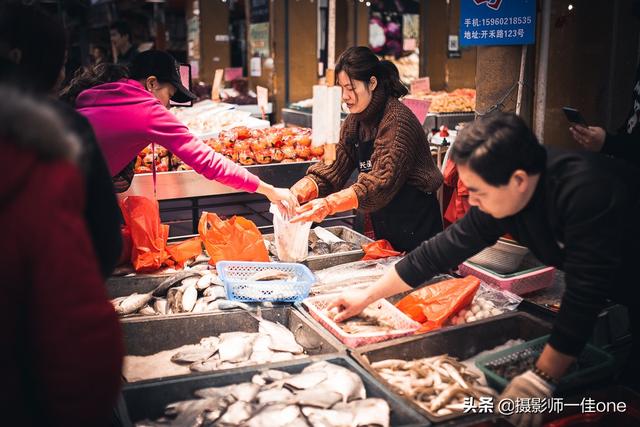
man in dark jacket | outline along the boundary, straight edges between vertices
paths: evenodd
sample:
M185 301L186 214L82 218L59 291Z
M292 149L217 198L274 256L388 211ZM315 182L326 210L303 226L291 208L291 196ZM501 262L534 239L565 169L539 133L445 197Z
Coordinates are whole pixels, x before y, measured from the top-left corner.
M509 233L544 263L565 271L566 288L550 339L534 367L529 371L513 379L503 394L502 398L547 398L553 394L555 381L561 378L583 348L607 299L635 308L631 311L634 346L631 358L636 364L640 353L639 320L640 290L628 271L640 252L640 223L636 220L640 204L640 172L625 162L586 152L564 152L544 148L520 118L514 114L499 114L477 120L460 131L450 157L457 164L461 179L468 188L471 208L462 219L413 251L370 288L343 294L332 305L344 309L336 321L340 321L358 313L371 302L420 285L438 273L446 272L486 247L493 245L501 235ZM538 425L541 421L541 414L520 414L517 425ZM628 374L628 380L638 385L638 368Z
M76 133L82 143L82 151L79 164L85 179L86 202L85 216L103 277L110 276L120 256L122 244L120 233L120 213L114 193L112 181L105 162L89 122L72 108L54 99L53 94L64 77L63 73L66 48L66 39L64 27L58 22L43 11L35 7L14 3L0 6L0 81L19 87L26 92L45 97L52 107L57 110L65 122L66 127ZM32 30L38 28L37 33Z

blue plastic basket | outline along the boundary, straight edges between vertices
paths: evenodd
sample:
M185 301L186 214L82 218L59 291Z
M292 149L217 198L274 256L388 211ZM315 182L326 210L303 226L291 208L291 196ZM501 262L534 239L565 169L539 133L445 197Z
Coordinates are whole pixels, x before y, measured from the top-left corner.
M224 284L228 300L248 302L295 302L303 300L308 296L311 286L316 280L312 272L305 265L294 263L262 262L249 262L221 261L216 264L218 275ZM255 281L251 279L253 275L267 270L275 270L290 273L293 277L288 280Z

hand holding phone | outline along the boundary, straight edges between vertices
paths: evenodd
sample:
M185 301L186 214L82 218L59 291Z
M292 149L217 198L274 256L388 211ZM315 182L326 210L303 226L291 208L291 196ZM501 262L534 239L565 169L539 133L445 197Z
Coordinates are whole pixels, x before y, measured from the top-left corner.
M586 121L578 110L572 107L566 106L561 108L565 114L565 115L570 123L576 125L580 125L584 127L589 127Z

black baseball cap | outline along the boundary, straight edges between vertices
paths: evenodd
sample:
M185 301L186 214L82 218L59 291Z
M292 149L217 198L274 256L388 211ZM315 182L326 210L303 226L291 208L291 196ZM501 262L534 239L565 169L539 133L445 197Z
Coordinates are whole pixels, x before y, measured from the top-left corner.
M180 103L184 103L195 100L196 96L185 87L181 81L178 64L174 58L167 52L156 50L150 50L139 53L133 60L129 68L131 78L138 80L145 79L150 76L154 76L161 82L166 83L170 83L177 89L171 100Z

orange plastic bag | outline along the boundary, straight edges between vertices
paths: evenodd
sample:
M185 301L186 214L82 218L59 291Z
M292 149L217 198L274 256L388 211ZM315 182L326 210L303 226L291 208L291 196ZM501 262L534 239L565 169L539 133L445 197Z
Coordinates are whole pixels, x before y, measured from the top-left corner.
M447 320L461 309L471 303L480 285L480 280L472 275L464 278L445 280L423 288L409 294L397 303L396 307L413 319L423 325L418 333L425 332L440 328Z
M131 262L135 270L139 272L155 271L160 268L169 257L166 247L169 231L169 226L160 223L159 209L157 201L140 196L128 196L121 200L120 206L126 223L130 230L132 243Z
M172 260L176 262L179 267L184 267L185 261L198 256L202 254L202 241L200 237L195 237L178 243L169 245L167 249L170 255Z
M223 220L213 213L203 212L199 222L198 230L210 258L210 264L214 265L219 261L225 260L230 261L250 261L265 262L269 261L268 253L261 233L253 222L242 217L233 217L227 220Z
M366 255L361 260L371 260L401 255L402 253L394 250L391 244L387 240L381 239L367 244L363 244L362 248Z

